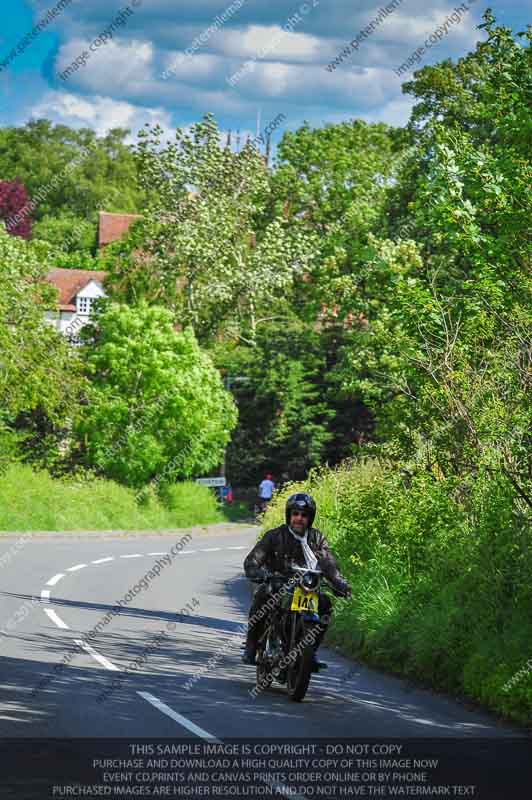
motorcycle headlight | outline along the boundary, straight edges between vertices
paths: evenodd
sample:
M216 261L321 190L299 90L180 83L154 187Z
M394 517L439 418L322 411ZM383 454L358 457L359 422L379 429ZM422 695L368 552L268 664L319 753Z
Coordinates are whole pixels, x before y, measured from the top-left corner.
M318 587L319 581L319 575L315 575L311 573L306 573L303 577L301 583L303 588L309 591L314 590Z

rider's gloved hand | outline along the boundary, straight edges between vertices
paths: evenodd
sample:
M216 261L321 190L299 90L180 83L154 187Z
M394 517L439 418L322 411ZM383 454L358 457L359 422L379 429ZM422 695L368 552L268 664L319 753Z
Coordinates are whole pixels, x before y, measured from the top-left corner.
M270 577L271 573L264 567L259 567L255 570L255 574L252 580L256 582L264 582Z
M336 596L350 598L352 595L352 590L350 586L346 580L342 579L336 581L333 588Z

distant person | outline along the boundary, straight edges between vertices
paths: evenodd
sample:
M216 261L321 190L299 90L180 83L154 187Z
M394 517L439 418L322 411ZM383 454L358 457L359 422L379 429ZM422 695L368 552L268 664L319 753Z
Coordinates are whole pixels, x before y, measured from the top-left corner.
M260 483L259 488L259 501L267 503L272 499L273 492L275 488L275 485L273 481L273 477L271 473L266 473L264 480Z
M231 485L227 484L226 486L222 487L220 492L221 500L226 503L233 503L233 491Z

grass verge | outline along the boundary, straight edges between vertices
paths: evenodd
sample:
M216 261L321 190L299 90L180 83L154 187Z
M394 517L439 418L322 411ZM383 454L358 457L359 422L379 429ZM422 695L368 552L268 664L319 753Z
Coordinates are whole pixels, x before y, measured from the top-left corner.
M28 531L41 530L58 531L79 530L177 528L225 521L219 509L214 494L210 489L192 482L177 483L165 492L164 503L153 497L145 504L139 505L136 501L134 492L111 481L103 479L77 481L53 479L46 471L33 471L28 465L12 464L0 476L0 531Z

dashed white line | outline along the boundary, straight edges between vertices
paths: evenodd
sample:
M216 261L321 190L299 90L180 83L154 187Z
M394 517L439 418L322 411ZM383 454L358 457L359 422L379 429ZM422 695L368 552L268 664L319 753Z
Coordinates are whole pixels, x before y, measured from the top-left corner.
M120 668L115 665L104 656L103 656L96 651L94 649L91 645L87 643L82 640L75 640L75 643L87 652L97 661L103 666L107 669L111 671L120 671Z
M240 550L247 549L247 547L245 546L231 546L225 549L232 550Z
M49 586L53 586L57 584L59 580L60 580L66 575L63 573L59 573L52 577L45 585Z
M206 731L171 708L159 699L148 692L136 691L140 696L160 711L194 734L207 741L219 744L223 744L223 740ZM272 780L266 774L261 778L265 783L271 786L279 792L296 800L302 800L302 795L293 793L291 789L285 785Z
M149 693L137 692L160 710L177 721L193 733L213 741L221 741L216 738L173 710ZM118 667L106 658L95 651L92 646L80 640L75 640L77 644L108 670L120 671ZM68 630L69 628L53 609L43 609L49 618L57 627ZM53 587L64 577L66 573L57 573L44 585ZM195 550L184 550L181 554L193 554L197 552L215 552L223 549L218 547ZM50 590L44 589L41 592L41 600L46 603L50 603ZM100 564L112 561L116 558L111 556L91 561L90 564ZM66 572L75 572L84 568L88 564L78 564L66 569ZM123 554L119 558L140 558L146 554ZM225 548L227 550L236 550L245 549L245 546L233 546ZM166 552L151 552L146 555L153 556L166 555Z
M168 716L194 734L206 740L222 744L221 740L198 726L194 723L171 708L156 697L147 692L138 691L137 693L160 711Z
M69 629L68 627L56 613L56 612L51 609L44 609L45 612L52 621L60 628L65 629Z

